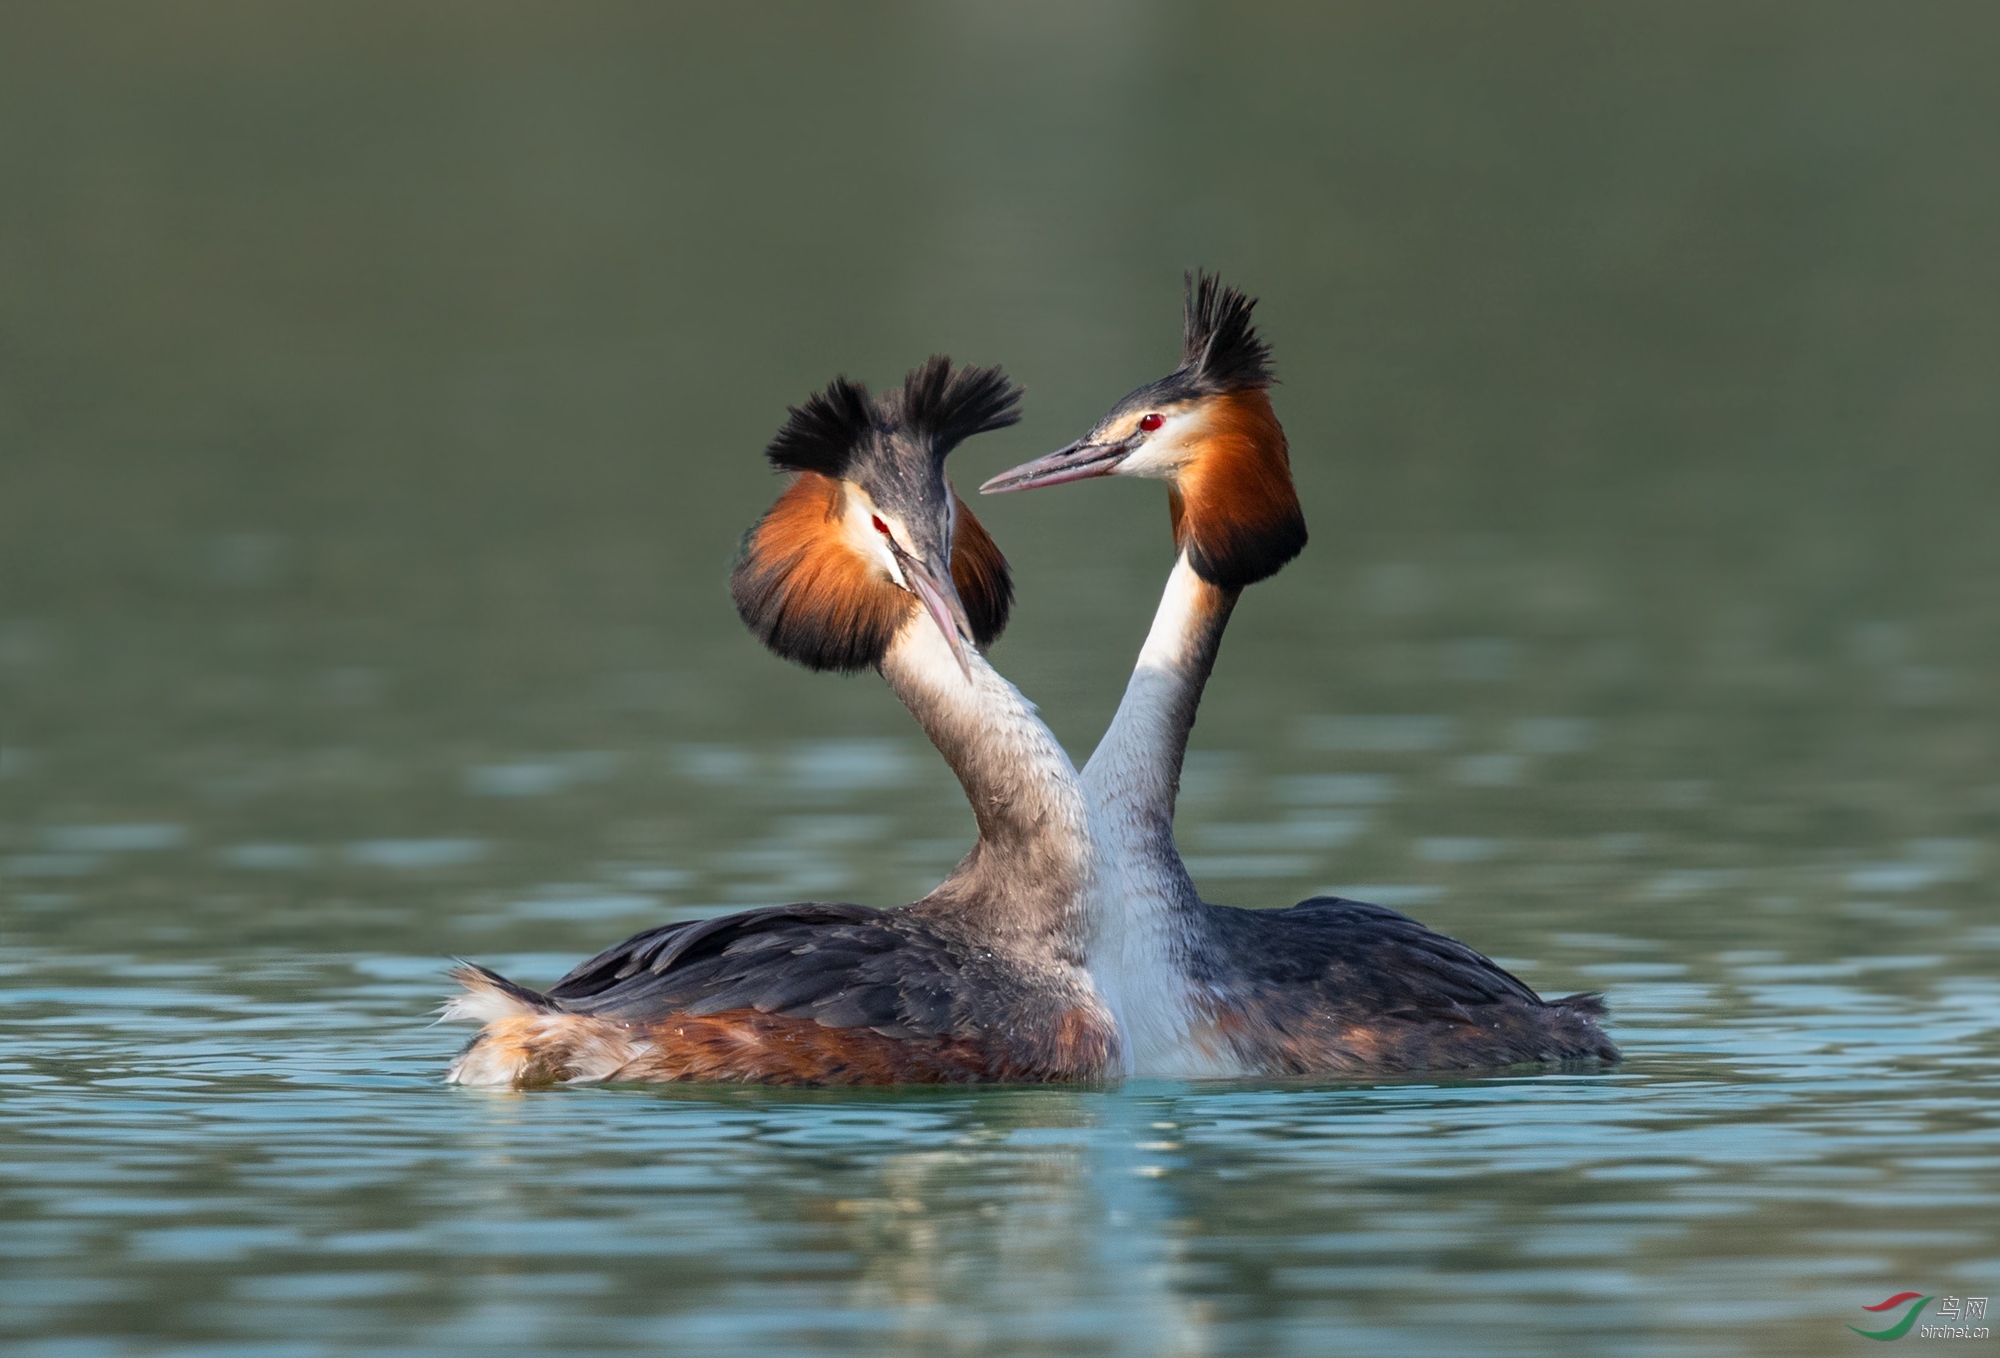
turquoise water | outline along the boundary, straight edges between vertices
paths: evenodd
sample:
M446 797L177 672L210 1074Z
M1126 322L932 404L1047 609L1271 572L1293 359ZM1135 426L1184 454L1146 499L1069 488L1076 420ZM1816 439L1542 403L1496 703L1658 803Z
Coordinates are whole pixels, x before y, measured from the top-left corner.
M1874 990L1864 967L1715 966L1719 983L1619 982L1627 1067L1611 1075L1517 1075L1340 1086L1276 1084L856 1093L623 1089L518 1096L438 1087L450 1039L414 1020L438 989L428 958L260 955L212 965L30 956L33 978L9 978L7 1323L29 1351L470 1352L496 1345L554 1351L1121 1353L1776 1352L1827 1344L1901 1283L1985 1295L1994 1271L1993 986L1960 981L1912 1003Z
M1276 8L951 6L709 15L493 6L13 13L0 21L0 1189L0 1337L29 1355L543 1352L1149 1354L1824 1353L1895 1292L1988 1297L2000 1277L2000 643L1997 183L1986 172L1997 30L1982 8ZM1200 262L1261 295L1314 545L1239 608L1195 738L1180 821L1184 850L1211 900L1277 906L1329 888L1400 907L1498 957L1544 991L1605 990L1628 1061L1616 1070L1366 1082L957 1091L453 1090L438 1081L464 1031L430 1026L455 955L535 981L648 924L789 899L911 900L970 842L959 791L879 683L790 670L741 631L722 585L734 543L775 491L756 455L789 403L841 370L882 383L935 349L1006 365L1030 387L1027 420L957 456L961 486L1063 443L1172 360L1180 269ZM1017 620L993 654L1080 756L1109 715L1169 563L1158 488L1100 483L976 505L1017 568Z

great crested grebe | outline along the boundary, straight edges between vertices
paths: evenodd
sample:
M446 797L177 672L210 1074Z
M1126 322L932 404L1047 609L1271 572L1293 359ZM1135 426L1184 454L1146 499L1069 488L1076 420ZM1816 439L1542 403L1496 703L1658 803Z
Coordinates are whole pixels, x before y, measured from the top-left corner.
M1116 474L1166 480L1177 560L1116 716L1081 775L1101 833L1100 891L1088 953L1091 972L1120 1023L1127 1072L1163 1076L1270 1074L1493 1066L1583 1058L1615 1060L1619 1053L1594 1022L1605 1010L1595 994L1545 1000L1489 958L1391 909L1329 896L1270 911L1216 906L1201 901L1174 844L1172 816L1188 737L1229 616L1243 588L1274 574L1302 550L1307 535L1291 475L1286 437L1269 401L1269 350L1251 325L1254 302L1209 276L1188 277L1181 367L1123 398L1082 440L992 478L980 489L993 494Z
M797 1084L921 1083L1097 1079L1119 1069L1117 1029L1084 968L1084 925L1095 861L1087 808L1072 764L1030 705L976 650L1001 632L1012 600L1007 563L944 477L944 457L964 438L1015 423L1020 392L999 368L957 368L936 356L879 399L842 378L794 409L766 453L794 481L748 535L731 586L741 618L773 652L816 670L878 669L955 771L974 809L979 839L946 882L914 905L885 911L847 904L797 903L654 928L602 952L541 993L470 964L453 973L464 987L444 1015L485 1025L449 1070L453 1083L515 1086L596 1080L726 1080Z

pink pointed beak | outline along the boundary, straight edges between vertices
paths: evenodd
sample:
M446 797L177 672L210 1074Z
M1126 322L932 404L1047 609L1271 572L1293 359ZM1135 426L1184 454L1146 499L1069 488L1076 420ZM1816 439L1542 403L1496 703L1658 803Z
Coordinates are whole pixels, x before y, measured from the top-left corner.
M1131 450L1128 442L1096 444L1080 440L1050 454L998 474L981 485L980 494L996 494L1052 486L1114 473Z
M971 668L965 647L971 635L971 627L962 602L948 571L940 577L889 538L890 546L905 579L917 595L944 636L965 677L971 679Z

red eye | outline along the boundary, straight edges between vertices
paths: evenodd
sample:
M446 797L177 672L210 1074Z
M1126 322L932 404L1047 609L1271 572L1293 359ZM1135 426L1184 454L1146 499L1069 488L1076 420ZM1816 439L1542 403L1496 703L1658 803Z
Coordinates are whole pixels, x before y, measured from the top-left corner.
M872 525L876 531L884 536L890 536L890 530L884 521L878 516L871 516Z
M1156 431L1164 425L1164 417L1157 413L1148 413L1139 422L1139 429L1148 433Z

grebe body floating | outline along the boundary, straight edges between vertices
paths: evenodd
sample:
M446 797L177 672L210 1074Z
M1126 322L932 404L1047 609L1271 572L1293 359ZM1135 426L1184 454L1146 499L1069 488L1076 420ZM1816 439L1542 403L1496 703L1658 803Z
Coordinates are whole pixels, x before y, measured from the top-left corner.
M767 454L793 481L747 538L731 586L741 618L772 651L815 670L879 670L953 768L972 803L980 837L952 875L919 903L885 911L849 904L797 903L651 929L606 950L541 992L466 965L445 1017L484 1025L449 1070L454 1083L513 1086L611 1080L731 1080L789 1085L1094 1080L1122 1068L1115 1026L1084 966L1084 913L1094 892L1094 844L1076 772L1031 705L987 663L982 650L1004 628L1012 596L1006 561L945 480L944 457L965 438L1015 422L1020 392L999 369L957 368L935 357L879 399L841 378L793 410Z
M1254 301L1208 277L1188 277L1181 366L1120 400L1083 439L991 479L981 489L993 494L1115 475L1166 480L1176 561L1119 709L1081 776L1098 828L1101 865L1087 954L1091 973L1118 1020L1126 1072L1162 1076L1349 1073L1619 1059L1597 1022L1606 1009L1596 994L1546 1000L1489 958L1385 906L1318 897L1284 909L1251 910L1202 902L1175 846L1172 817L1188 738L1229 617L1244 588L1276 573L1305 547L1306 530L1290 469L1287 440L1269 399L1270 352L1252 324Z

